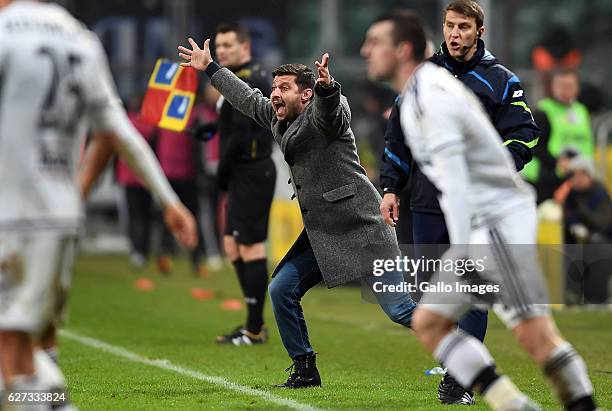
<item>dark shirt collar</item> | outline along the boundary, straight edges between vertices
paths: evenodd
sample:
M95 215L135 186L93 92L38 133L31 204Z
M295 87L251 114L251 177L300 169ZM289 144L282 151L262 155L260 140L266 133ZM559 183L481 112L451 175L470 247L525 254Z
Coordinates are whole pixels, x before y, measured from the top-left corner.
M236 73L243 69L248 67L251 63L251 61L247 61L247 62L239 66L235 67L227 67L228 69L234 73Z
M438 54L442 54L444 65L449 69L455 74L462 74L474 69L481 61L484 56L486 51L484 41L478 38L477 45L477 49L474 55L470 60L463 62L458 61L451 56L448 50L447 46L445 42L442 43Z

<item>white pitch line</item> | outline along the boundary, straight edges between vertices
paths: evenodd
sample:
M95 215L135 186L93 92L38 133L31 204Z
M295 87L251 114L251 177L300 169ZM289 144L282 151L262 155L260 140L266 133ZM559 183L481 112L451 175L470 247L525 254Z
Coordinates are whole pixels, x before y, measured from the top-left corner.
M169 360L163 359L150 359L129 351L122 347L113 345L100 340L78 334L74 332L66 330L61 330L60 335L66 338L96 349L107 352L114 355L125 358L131 361L151 366L194 378L211 384L220 386L225 389L238 392L244 394L261 398L268 402L300 411L320 411L321 409L289 399L278 396L265 391L234 383L218 376L207 375L195 370L172 364Z

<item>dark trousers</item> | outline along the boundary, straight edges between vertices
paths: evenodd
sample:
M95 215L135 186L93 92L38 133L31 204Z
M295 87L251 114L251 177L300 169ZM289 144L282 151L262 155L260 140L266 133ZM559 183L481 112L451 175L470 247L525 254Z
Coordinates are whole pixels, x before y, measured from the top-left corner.
M314 352L308 337L308 332L301 304L301 300L307 291L322 281L323 277L319 268L312 248L307 247L284 263L269 286L269 292L273 310L282 341L290 357L294 358ZM400 293L386 294L375 294L383 310L391 320L410 328L412 315L416 305L407 293ZM388 284L399 284L403 279L400 273L392 273L380 277L364 280L370 282L381 280Z
M433 258L439 258L448 247L433 247L430 245L447 245L450 243L448 233L443 214L413 212L412 211L413 234L415 258L422 256ZM458 322L458 327L481 341L484 341L488 322L488 312L485 310L473 309L464 315ZM426 273L430 275L434 273ZM433 253L438 255L431 255Z
M125 186L125 191L128 216L128 234L131 245L132 252L137 253L146 258L149 254L151 241L151 228L153 217L153 202L150 192L145 188L141 186Z

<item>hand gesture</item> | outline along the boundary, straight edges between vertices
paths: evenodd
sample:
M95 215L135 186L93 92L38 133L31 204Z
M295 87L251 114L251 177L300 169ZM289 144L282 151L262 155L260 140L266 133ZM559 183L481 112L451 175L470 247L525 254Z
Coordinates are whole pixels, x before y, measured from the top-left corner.
M180 63L182 67L192 67L203 72L213 60L209 48L210 39L206 39L202 49L200 49L196 42L190 37L188 41L192 47L192 50L182 46L178 46L179 56L187 62Z
M386 223L392 227L395 227L399 218L399 206L400 202L399 198L396 194L390 193L386 193L383 197L382 201L380 205L380 209L382 216Z
M317 84L320 84L324 86L330 86L333 79L330 74L328 69L329 55L328 53L324 53L322 57L321 62L316 61L315 64L317 68L318 75L318 79L316 80Z
M198 240L197 226L194 218L190 211L181 203L177 202L168 206L164 210L164 220L167 226L181 245L192 250L197 246Z

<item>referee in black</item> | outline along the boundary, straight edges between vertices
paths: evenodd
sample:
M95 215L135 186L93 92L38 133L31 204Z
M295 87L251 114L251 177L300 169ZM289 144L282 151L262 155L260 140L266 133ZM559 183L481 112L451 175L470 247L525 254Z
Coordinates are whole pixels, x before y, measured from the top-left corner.
M222 344L245 345L261 344L267 341L267 330L264 326L263 309L267 290L268 276L265 243L267 236L269 214L276 181L276 168L271 158L273 138L270 131L259 126L252 120L233 108L227 101L222 101L217 125L220 136L220 158L218 178L220 190L227 193L227 218L224 239L225 252L235 268L247 307L247 322L227 334L218 336L216 342ZM215 41L216 56L220 64L230 70L253 88L259 88L265 96L270 94L270 76L258 65L252 62L250 37L246 28L234 23L226 23L218 26Z

